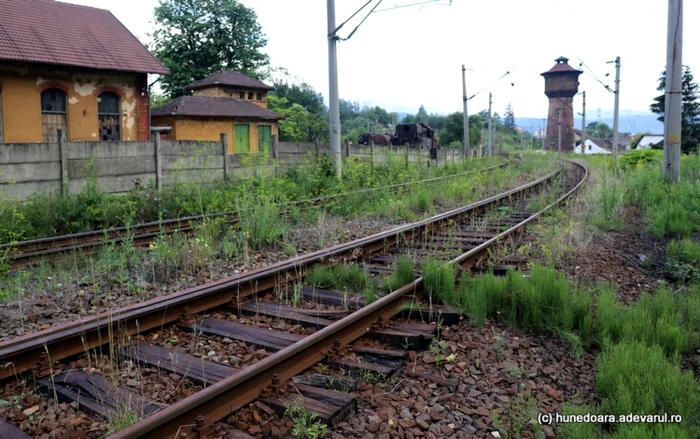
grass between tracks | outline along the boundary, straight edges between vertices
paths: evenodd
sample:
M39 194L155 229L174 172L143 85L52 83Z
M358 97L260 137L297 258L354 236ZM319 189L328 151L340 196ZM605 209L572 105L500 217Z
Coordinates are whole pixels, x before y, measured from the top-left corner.
M438 207L473 201L513 186L517 176L527 175L528 181L552 169L552 161L539 157L526 160L523 165L446 180L440 183L415 185L409 191L396 194L384 189L360 196L343 197L330 204L307 210L287 209L285 216L278 200L270 195L290 181L310 192L318 192L318 183L312 182L324 174L325 158L315 159L298 169L290 170L284 179L260 179L257 193L252 192L231 201L239 214L239 223L234 227L224 218L211 218L196 226L193 238L182 234L160 234L150 246L152 251L147 254L138 250L133 243L133 233L129 232L121 247L106 243L100 252L88 257L76 254L54 265L46 263L19 273L12 273L0 278L0 298L7 300L34 289L51 292L63 290L77 280L93 287L98 294L125 287L129 295L145 297L147 283L170 282L183 274L196 275L204 269L211 277L215 267L225 264L250 266L256 252L272 243L287 256L295 256L298 249L287 233L294 225L315 225L317 229L317 247L324 247L331 231L327 225L330 218L347 218L372 217L394 222L418 219L434 213ZM407 168L404 161L392 158L383 166L356 161L347 164L342 187L356 187L363 178L369 178L373 184L395 182L399 177L407 180L437 174L462 172L491 165L490 161L477 161L428 170L425 165L412 164ZM203 200L195 211L207 212L208 206ZM3 224L5 232L10 233L12 226ZM8 262L0 256L0 273L3 261Z
M441 280L426 281L426 291L439 291L444 300L464 309L475 324L482 326L489 319L498 319L531 332L560 338L569 344L574 355L580 355L586 349L598 353L596 387L601 400L595 407L563 406L563 412L574 414L594 413L618 416L632 414L657 415L682 415L683 422L675 424L652 423L564 424L559 426L561 438L700 438L700 382L693 372L684 368L697 362L697 353L700 346L700 280L697 267L700 260L700 245L697 240L700 215L700 157L683 157L683 182L674 186L661 177L658 156L646 153L625 155L618 166L613 166L608 158L589 159L597 175L592 188L575 202L575 211L568 216L558 209L551 213L534 229L535 240L523 253L552 265L557 260L575 254L576 249L585 244L587 234L623 229L625 225L621 214L628 205L641 210L647 231L667 245L666 261L658 261L672 282L660 284L659 288L644 294L630 306L620 301L614 288L606 284L589 287L576 285L551 266L532 265L528 276L514 270L505 277L497 277L490 273L477 276L464 275L458 288L440 287ZM427 272L452 269L431 262L423 270ZM449 279L449 274L432 278Z

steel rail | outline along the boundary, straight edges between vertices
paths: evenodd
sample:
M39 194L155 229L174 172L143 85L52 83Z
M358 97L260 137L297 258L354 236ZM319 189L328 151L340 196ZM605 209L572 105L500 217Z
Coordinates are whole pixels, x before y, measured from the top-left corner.
M41 257L78 250L87 250L108 243L120 243L131 234L136 246L143 246L149 243L157 236L164 233L187 232L193 229L192 224L203 221L204 219L228 216L234 225L237 221L237 211L226 211L210 214L182 217L159 221L153 221L139 224L129 227L121 227L42 238L14 243L0 245L0 254L7 253L7 257L12 263L13 268L28 264ZM287 208L303 206L313 207L337 199L341 199L351 196L385 190L398 192L402 189L419 184L429 184L445 180L505 167L510 163L506 161L497 165L461 173L392 185L347 192L282 203L280 207Z
M262 391L270 386L274 377L283 382L326 358L332 358L340 350L369 331L379 318L389 319L398 313L402 304L415 299L421 289L423 280L420 276L413 282L366 306L325 328L241 371L172 405L113 435L109 439L173 438L177 437L200 438L196 428L192 428L188 435L184 435L188 428L197 425L210 426L256 399ZM504 237L520 229L543 214L547 210L560 203L577 191L587 178L588 172L584 166L574 163L584 170L584 176L574 187L556 201L525 220L476 248L449 262L464 267L477 256ZM553 175L559 174L561 163Z
M177 321L185 313L199 313L218 307L247 296L272 289L282 282L288 282L300 277L306 266L329 260L354 259L363 254L370 254L396 244L400 239L411 238L433 227L438 227L451 219L467 214L477 213L504 199L523 194L549 181L561 172L562 167L560 163L556 170L534 181L480 201L413 223L283 261L231 277L125 307L109 312L71 322L8 340L0 342L0 380L31 369L39 363L44 352L50 361L65 359L111 342L116 338L124 338Z

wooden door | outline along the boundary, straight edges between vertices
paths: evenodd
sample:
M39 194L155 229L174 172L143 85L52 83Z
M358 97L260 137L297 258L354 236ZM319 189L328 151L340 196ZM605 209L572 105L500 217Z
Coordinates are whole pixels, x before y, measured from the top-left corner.
M270 154L271 152L272 141L271 134L271 126L267 125L258 125L258 152Z
M235 126L235 133L234 152L237 154L250 153L250 126L246 124L245 125L237 124Z

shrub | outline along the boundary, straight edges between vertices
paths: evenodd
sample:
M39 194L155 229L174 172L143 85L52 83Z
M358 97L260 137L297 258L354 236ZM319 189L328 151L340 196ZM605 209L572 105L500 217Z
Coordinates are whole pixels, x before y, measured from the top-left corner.
M644 149L642 150L634 150L622 155L619 160L620 167L623 169L627 169L634 168L640 165L645 165L650 163L659 164L663 159L663 151L651 149Z

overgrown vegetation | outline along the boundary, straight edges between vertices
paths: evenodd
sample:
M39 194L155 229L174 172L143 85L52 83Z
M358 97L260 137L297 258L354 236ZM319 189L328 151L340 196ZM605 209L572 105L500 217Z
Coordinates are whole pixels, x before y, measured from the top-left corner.
M301 439L319 439L325 436L328 432L328 426L318 419L316 414L311 412L305 407L301 398L300 398L288 407L285 412L285 416L291 418L294 425L292 432L295 437Z
M5 243L70 233L75 233L180 217L238 211L245 206L271 205L321 196L349 192L364 188L373 188L465 172L485 167L502 160L498 158L451 163L438 167L411 162L407 167L404 158L392 154L386 163L373 165L352 157L345 162L343 181L336 180L330 160L324 155L317 157L311 154L304 163L283 172L278 170L259 173L251 179L234 179L230 183L176 182L159 190L151 183L137 186L125 195L109 194L101 190L89 165L85 172L87 183L80 192L63 197L58 194L35 194L24 202L0 195L0 242ZM411 203L422 213L430 208L430 198L428 192ZM370 197L366 195L358 200L376 200L385 194L380 191ZM255 165L256 157L251 157L248 164ZM337 206L343 205L345 200L341 200Z

